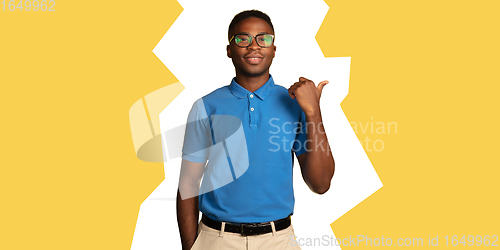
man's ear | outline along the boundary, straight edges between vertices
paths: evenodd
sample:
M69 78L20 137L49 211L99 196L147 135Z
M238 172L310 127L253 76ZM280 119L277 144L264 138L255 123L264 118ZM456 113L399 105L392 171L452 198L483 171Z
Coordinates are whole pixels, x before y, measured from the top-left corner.
M227 55L230 59L231 58L230 45L227 45L226 49L227 51Z
M277 47L273 45L274 46L273 55L273 59L275 56L276 48Z

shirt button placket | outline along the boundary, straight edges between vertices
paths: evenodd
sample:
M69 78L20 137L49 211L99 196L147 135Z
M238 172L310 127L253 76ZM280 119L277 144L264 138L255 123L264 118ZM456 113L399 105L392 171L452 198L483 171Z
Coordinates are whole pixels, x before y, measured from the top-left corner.
M257 125L256 120L255 107L254 109L255 101L254 96L253 94L249 94L249 99L248 97L249 102L250 112L250 126L255 126Z

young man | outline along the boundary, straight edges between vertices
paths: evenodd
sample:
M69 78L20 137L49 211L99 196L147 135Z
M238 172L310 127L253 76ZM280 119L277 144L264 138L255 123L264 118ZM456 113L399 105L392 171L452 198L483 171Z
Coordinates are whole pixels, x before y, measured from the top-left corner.
M324 81L317 85L303 77L288 89L275 84L269 70L276 51L274 44L274 30L270 18L259 10L242 11L234 17L229 27L228 37L227 56L232 59L237 74L229 85L218 89L197 101L190 112L183 149L183 160L177 200L177 217L183 249L301 249L290 242L293 232L290 217L293 212L294 200L292 180L293 152L297 156L304 181L314 193L323 194L329 189L335 166L322 122L319 102L322 90L328 82ZM232 182L221 181L221 165L231 166ZM227 157L215 156L216 149L204 150L218 144ZM204 173L202 187L212 187L211 191L198 195L200 191L200 179ZM235 117L242 129L227 124L235 120L230 118L220 121L220 117ZM249 163L243 174L236 168L241 161ZM239 130L242 135L229 142L223 140L228 136L235 135ZM200 209L203 215L198 225L198 216ZM245 151L244 156L233 153Z

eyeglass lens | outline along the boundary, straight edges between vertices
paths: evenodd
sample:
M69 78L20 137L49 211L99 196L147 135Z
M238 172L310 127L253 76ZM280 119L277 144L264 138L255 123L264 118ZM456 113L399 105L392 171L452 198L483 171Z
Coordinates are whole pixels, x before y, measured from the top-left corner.
M256 35L256 40L258 45L263 47L267 47L271 46L273 41L273 37L270 35L266 34ZM252 36L244 34L240 34L235 36L235 41L238 46L245 47L250 45L252 41Z

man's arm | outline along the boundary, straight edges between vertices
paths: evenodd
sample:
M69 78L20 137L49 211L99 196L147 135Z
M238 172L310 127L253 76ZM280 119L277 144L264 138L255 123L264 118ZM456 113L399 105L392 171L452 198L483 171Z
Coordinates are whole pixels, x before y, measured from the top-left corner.
M178 224L183 250L189 250L193 245L197 237L199 209L198 204L198 197L201 178L205 169L205 163L196 163L182 159L181 172L179 182L179 187L177 195L177 216Z
M309 117L306 115L307 124L308 128L307 127L306 153L297 156L301 170L303 179L312 191L319 194L323 194L329 190L331 180L334 174L335 164L326 135L322 122L321 115L318 117ZM316 126L313 129L312 126Z
M323 81L316 87L313 82L305 78L301 77L299 81L289 88L289 93L291 98L296 99L299 105L305 114L306 118L305 128L307 132L307 139L303 146L306 147L306 153L297 156L300 166L303 178L306 183L312 191L321 194L325 193L329 189L331 180L334 174L335 164L327 138L325 130L323 125L319 103L322 89L329 82Z

